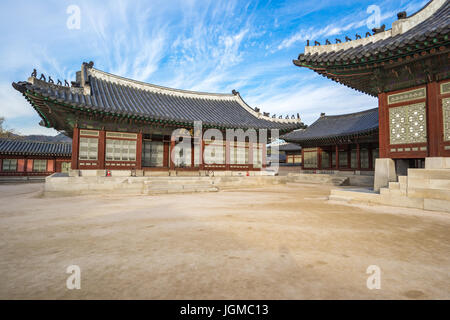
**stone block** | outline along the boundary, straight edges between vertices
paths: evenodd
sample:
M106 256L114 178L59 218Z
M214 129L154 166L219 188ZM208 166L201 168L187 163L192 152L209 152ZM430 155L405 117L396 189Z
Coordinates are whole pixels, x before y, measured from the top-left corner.
M425 159L425 169L450 169L450 158L448 157L431 157Z
M437 211L450 212L450 201L446 200L430 199L424 199L424 209L426 210Z
M377 193L382 187L388 187L389 182L393 182L397 181L395 166L395 162L391 159L387 158L383 158L379 159L376 159L375 170L374 189Z

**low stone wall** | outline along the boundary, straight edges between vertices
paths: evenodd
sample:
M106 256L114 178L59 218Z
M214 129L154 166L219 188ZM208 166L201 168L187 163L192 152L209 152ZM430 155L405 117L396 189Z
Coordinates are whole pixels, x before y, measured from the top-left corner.
M46 195L50 196L54 195L61 196L83 195L94 194L131 194L135 195L159 193L192 192L216 191L220 190L255 187L259 187L271 185L286 184L287 180L286 176L231 176L199 177L124 177L112 176L108 177L102 176L65 176L55 175L46 178L44 190Z

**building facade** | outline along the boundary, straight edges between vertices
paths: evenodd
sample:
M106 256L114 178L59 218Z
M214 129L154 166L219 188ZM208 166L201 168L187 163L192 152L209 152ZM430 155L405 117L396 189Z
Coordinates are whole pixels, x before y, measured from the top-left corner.
M13 139L6 139L0 138L0 176L6 177L11 176L47 176L57 172L68 172L71 165L71 143L42 142L17 140Z
M380 158L393 159L404 167L422 167L426 157L450 157L450 80L449 57L450 53L449 28L450 2L445 0L433 0L419 11L409 17L406 12L398 12L398 20L393 23L391 29L387 30L384 26L367 33L365 38L357 35L355 40L347 41L336 40L335 44L327 40L325 46L316 41L314 46L307 45L304 52L293 62L296 66L308 68L327 78L364 93L378 97L379 127L378 133L379 153Z
M366 111L344 115L328 116L324 114L309 127L301 130L296 130L281 137L285 140L302 146L301 153L303 170L316 172L331 171L373 171L375 167L375 160L379 157L378 134L378 109L374 108Z
M56 85L50 77L48 82L43 74L38 79L36 70L27 81L13 83L13 87L22 93L42 118L41 124L47 127L51 127L73 138L73 148L71 166L72 170L137 170L146 172L159 171L237 170L242 171L261 170L265 167L266 141L271 138L271 130L277 130L282 134L304 126L299 116L275 117L248 106L236 90L231 94L213 94L173 89L127 79L95 69L92 62L82 64L81 71L77 72L77 80L70 85L63 85L59 80ZM234 137L227 139L229 131L236 133L244 133L244 139L238 143ZM176 129L181 138L175 139L173 134Z

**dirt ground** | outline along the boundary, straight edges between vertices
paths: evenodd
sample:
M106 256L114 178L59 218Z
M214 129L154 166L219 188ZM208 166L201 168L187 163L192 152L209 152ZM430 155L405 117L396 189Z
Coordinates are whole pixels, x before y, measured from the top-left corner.
M330 187L309 185L295 187L279 186L257 189L198 194L123 197L113 196L92 196L53 198L41 197L42 184L0 185L0 299L11 299L250 299L450 299L450 214L386 207L347 206L326 201ZM77 264L81 270L81 290L66 289L66 267ZM365 284L369 275L365 272L370 265L377 265L381 270L381 290L369 290Z

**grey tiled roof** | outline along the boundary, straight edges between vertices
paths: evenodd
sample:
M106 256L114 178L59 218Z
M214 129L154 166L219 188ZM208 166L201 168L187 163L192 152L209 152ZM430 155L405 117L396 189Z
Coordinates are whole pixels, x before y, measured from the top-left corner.
M32 77L26 82L13 83L14 88L23 92L27 91L35 93L64 104L76 106L88 111L98 112L98 111L119 116L151 117L151 119L192 123L196 121L202 121L205 125L209 125L234 128L277 129L287 131L302 127L301 119L276 119L265 116L247 105L237 92L230 94L216 94L196 92L167 88L120 77L95 69L90 65L84 63L81 72L86 80L82 80L73 87L68 87L52 84Z
M322 52L317 52L299 55L298 60L294 61L297 64L313 64L324 63L341 64L350 63L354 60L360 61L363 57L367 61L373 57L375 58L381 54L386 55L390 52L395 56L400 52L405 52L407 47L415 48L417 43L421 47L425 41L432 43L434 38L441 37L449 34L450 28L450 1L447 0L431 17L420 23L404 33L394 36L387 37L386 39L377 41L347 49L343 49L336 51L325 50Z
M301 146L298 145L293 143L288 143L280 145L279 146L279 151L300 151L302 150Z
M361 112L349 114L333 116L322 116L306 129L294 131L283 136L281 138L287 141L299 143L309 141L333 138L338 138L375 132L379 128L378 115L378 108L371 109Z
M9 139L0 138L0 154L7 155L18 155L51 156L59 156L70 157L72 152L72 147L71 143L49 142L45 142L29 141Z

